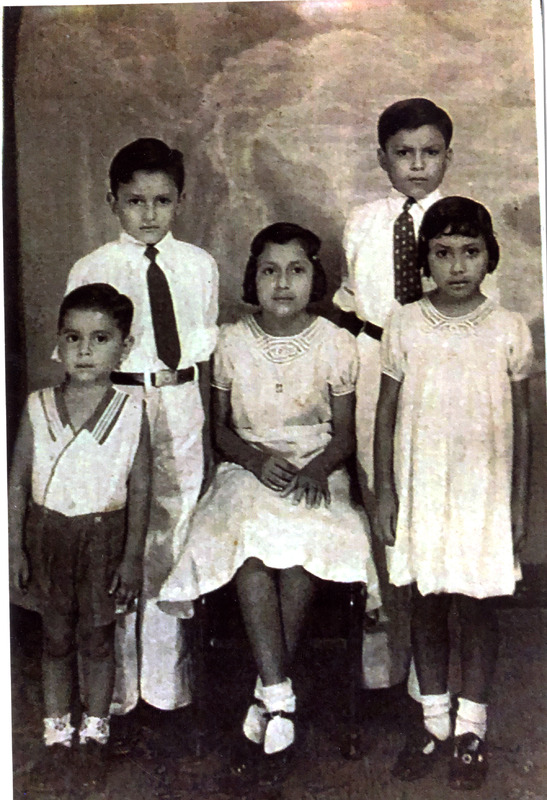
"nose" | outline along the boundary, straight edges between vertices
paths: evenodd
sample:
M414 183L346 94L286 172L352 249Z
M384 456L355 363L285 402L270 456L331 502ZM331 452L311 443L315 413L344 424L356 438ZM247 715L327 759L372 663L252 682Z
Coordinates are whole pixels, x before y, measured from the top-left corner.
M156 207L154 203L147 203L145 207L144 214L144 218L146 222L154 222L156 215Z
M277 288L289 288L289 275L288 270L280 269L277 275Z
M89 353L91 349L91 340L87 337L81 336L78 341L78 351L79 355L84 355Z
M420 150L416 150L413 154L412 163L412 170L422 170L424 166L424 161L422 152Z
M460 253L456 253L453 257L451 265L451 274L460 274L465 272L466 268L465 259L464 255Z

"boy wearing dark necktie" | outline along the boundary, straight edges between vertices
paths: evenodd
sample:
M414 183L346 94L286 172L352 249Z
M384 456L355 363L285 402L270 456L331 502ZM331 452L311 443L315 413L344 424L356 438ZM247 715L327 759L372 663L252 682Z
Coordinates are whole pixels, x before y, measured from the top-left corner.
M117 625L117 675L112 708L113 713L123 714L132 709L140 697L159 709L172 710L190 703L187 645L182 621L160 612L155 603L159 590L175 561L185 535L186 525L207 476L210 459L208 418L209 359L217 341L218 271L214 259L202 249L174 238L171 231L179 207L184 181L183 155L156 138L139 139L122 148L111 162L108 201L121 226L121 235L78 261L70 272L66 292L86 283L107 282L132 299L135 311L131 330L135 345L111 380L127 392L144 396L150 422L153 462L151 515L147 539L138 630L136 614L131 614Z

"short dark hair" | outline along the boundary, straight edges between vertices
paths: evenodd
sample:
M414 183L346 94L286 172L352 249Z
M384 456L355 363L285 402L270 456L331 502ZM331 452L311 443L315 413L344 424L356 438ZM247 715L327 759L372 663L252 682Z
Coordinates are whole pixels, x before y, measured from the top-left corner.
M121 332L124 340L128 337L130 332L134 307L132 302L128 296L121 294L111 285L103 283L91 283L76 288L65 296L60 307L58 319L58 332L62 329L67 312L74 310L85 310L98 311L107 315L112 319Z
M402 130L414 130L425 125L430 125L436 127L442 135L447 149L450 144L453 131L453 125L451 119L445 110L439 107L429 99L420 97L406 99L395 102L383 111L379 118L377 128L379 145L384 151L389 138Z
M268 243L285 244L295 240L301 245L313 267L312 285L310 296L310 302L316 302L324 298L327 290L327 280L325 272L318 255L321 244L321 240L311 231L293 223L285 222L277 222L261 230L254 238L251 244L251 253L247 263L243 283L243 298L244 302L255 305L259 305L256 287L256 277L259 257Z
M148 172L163 172L173 179L180 197L184 184L184 171L183 156L181 152L170 148L163 141L153 138L140 138L123 147L114 157L111 163L109 171L110 186L112 194L117 197L119 185L129 183L132 179L135 172L141 170Z
M420 227L418 242L418 266L422 269L425 276L431 276L428 261L429 241L442 235L458 235L472 237L483 236L488 254L488 272L494 272L499 260L499 246L494 233L491 215L483 205L469 198L458 196L450 196L441 199L433 204L425 213Z

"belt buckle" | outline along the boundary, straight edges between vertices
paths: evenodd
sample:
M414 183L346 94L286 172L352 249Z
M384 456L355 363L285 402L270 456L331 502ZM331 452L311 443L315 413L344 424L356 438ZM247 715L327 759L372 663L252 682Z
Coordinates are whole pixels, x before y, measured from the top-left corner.
M178 383L178 376L176 370L161 370L155 373L154 384L156 388L159 388L167 386L176 386Z

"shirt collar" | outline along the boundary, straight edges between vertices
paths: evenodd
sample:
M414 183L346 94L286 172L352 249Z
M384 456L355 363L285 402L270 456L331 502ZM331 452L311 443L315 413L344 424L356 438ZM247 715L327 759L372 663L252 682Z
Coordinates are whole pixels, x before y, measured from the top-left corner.
M425 197L419 200L416 200L416 204L424 213L431 205L442 197L440 190L438 188ZM408 196L401 193L392 187L390 195L397 203L401 209ZM412 206L410 210L411 212Z
M129 234L124 229L120 233L119 241L124 244L128 244L140 248L144 251L147 245ZM171 231L168 231L164 237L154 245L160 253L173 238Z

